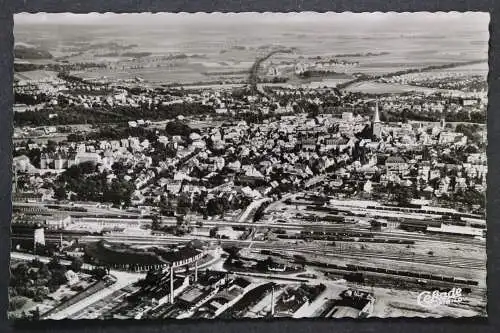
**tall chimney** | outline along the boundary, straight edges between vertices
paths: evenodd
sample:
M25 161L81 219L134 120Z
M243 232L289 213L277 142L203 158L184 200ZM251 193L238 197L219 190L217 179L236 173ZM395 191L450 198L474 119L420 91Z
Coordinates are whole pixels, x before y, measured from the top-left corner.
M173 304L174 302L174 270L173 263L170 268L170 303Z
M194 282L196 283L198 280L198 262L196 259L195 264L195 273Z
M274 284L272 288L271 307L271 316L274 317L275 313L275 299L274 286Z

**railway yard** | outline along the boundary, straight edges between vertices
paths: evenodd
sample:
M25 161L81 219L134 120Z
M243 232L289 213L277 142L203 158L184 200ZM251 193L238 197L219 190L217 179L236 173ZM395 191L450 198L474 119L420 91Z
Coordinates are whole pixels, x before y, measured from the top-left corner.
M69 318L105 318L135 315L151 318L254 316L271 315L271 303L277 306L286 286L326 285L321 301L313 297L308 307L298 304L297 312L280 314L286 316L346 316L351 310L334 310L339 293L346 289L363 290L376 297L369 315L397 316L407 313L418 317L430 309L415 307L418 293L427 290L448 290L461 287L467 301L431 309L430 316L445 316L456 310L464 316L474 316L485 312L486 280L485 224L482 217L425 207L409 209L380 206L361 209L348 202L318 199L311 193L297 193L269 203L264 200L245 211L229 218L202 220L203 227L214 229L228 228L245 231L235 238L186 234L182 236L154 233L149 230L152 218L146 214L140 216L111 209L89 206L85 209L71 208L72 223L64 230L45 230L45 240L49 243L73 244L76 239L80 248L103 240L111 244L127 244L140 248L156 247L165 248L200 240L212 255L203 261L206 270L223 272L246 279L256 290L252 294L243 287L244 292L227 301L232 306L216 309L202 302L190 310L188 305L178 302L143 306L142 312L130 305L130 296L142 289L135 285L128 285L87 306L80 312L70 315ZM455 233L427 231L428 227L459 224ZM274 283L273 301L268 290L261 290L266 283ZM53 214L54 205L38 205L38 209ZM13 233L13 240L21 242L28 240L29 236ZM164 217L160 220L166 226L175 224L174 220ZM19 202L18 208L33 210L33 205ZM108 231L110 225L122 227L113 233ZM262 213L260 219L253 219L258 207ZM274 266L263 267L261 263L271 260ZM191 216L191 223L197 225L197 216ZM58 207L59 211L70 208L63 205ZM99 228L105 224L107 229Z

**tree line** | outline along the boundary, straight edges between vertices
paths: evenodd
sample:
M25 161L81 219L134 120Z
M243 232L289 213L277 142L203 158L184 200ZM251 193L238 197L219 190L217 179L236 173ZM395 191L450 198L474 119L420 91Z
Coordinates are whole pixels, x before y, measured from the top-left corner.
M16 126L50 126L59 125L82 124L124 123L140 119L157 121L173 119L179 116L193 116L216 113L213 107L196 103L182 103L184 104L161 105L153 108L143 105L138 107L126 106L115 106L111 107L97 106L89 109L82 106L71 106L48 108L38 111L15 112L14 116L14 122ZM57 114L57 117L51 117L50 114ZM66 105L63 101L61 104Z

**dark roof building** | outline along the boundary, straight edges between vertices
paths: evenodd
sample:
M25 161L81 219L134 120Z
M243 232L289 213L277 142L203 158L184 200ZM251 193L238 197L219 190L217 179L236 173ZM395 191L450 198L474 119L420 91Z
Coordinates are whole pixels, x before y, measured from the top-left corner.
M147 249L137 248L124 244L116 244L103 241L90 244L85 248L86 255L90 257L95 264L108 265L112 267L137 271L146 271L152 269L158 269L172 266L181 266L186 265L200 259L203 255L203 251L194 248L190 246L182 246L171 249L167 249L152 247Z

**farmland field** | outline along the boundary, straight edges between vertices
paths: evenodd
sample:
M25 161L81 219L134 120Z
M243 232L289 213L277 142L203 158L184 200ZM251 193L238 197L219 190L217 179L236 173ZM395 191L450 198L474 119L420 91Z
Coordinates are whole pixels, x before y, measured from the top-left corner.
M346 91L355 92L363 92L373 94L401 93L409 92L413 91L414 92L418 91L419 92L426 93L430 94L438 90L436 89L398 84L394 84L368 81L370 82L362 82L354 84L345 89Z
M56 23L36 23L24 24L18 17L15 27L15 36L25 44L50 52L55 58L35 61L47 63L62 60L66 63L105 63L108 68L91 69L76 74L84 78L128 79L140 77L150 84L181 84L222 81L240 82L246 78L245 71L249 70L256 58L278 47L294 49L293 53L276 55L267 61L276 64L294 64L313 58L326 59L342 55L341 60L358 63L355 67L347 70L346 74L360 73L371 74L389 73L405 69L482 59L488 46L488 33L477 33L477 26L460 26L459 31L449 29L447 22L460 19L449 14L447 19L436 20L425 34L418 30L409 16L400 15L405 24L395 31L379 17L366 15L366 24L353 24L346 14L335 16L333 21L329 15L314 14L314 19L302 20L291 15L267 14L257 17L245 14L236 14L221 20L219 14L199 14L188 16L169 14L154 15L146 24L138 24L132 16L125 24L111 24L119 15L102 16L104 21L97 20L91 24L73 19ZM169 60L157 60L162 56L170 56ZM334 81L328 80L325 85L336 85ZM370 24L371 20L376 20L376 25ZM369 89L380 90L381 86ZM313 81L322 81L321 77Z

